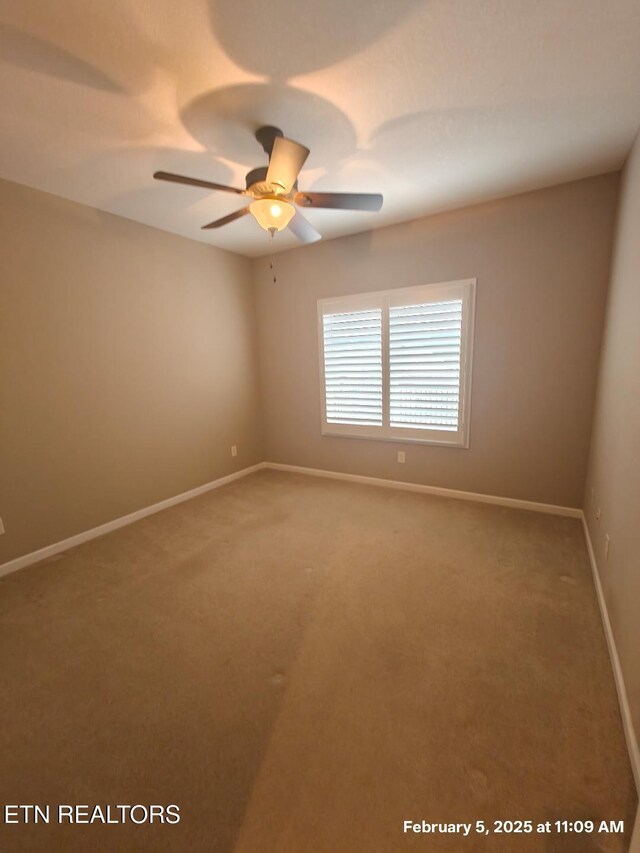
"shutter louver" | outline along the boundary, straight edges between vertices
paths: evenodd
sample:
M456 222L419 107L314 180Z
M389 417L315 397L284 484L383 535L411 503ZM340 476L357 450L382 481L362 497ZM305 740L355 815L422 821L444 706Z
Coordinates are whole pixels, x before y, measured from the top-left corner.
M330 314L325 314L323 318L326 419L327 423L369 426L381 426L383 414L382 373L382 310L376 309Z
M451 431L458 431L460 391L462 299L392 307L389 310L390 423L394 427Z

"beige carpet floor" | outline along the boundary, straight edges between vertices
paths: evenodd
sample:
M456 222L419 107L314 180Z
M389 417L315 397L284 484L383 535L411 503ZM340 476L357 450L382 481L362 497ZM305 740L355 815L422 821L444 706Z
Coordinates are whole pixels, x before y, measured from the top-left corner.
M532 834L455 837L403 833L403 821L465 822L500 819L626 821L630 830L636 799L580 523L576 520L265 470L0 580L0 804L178 804L182 816L179 825L0 825L0 851L243 853L394 853L404 851L626 851L629 836Z

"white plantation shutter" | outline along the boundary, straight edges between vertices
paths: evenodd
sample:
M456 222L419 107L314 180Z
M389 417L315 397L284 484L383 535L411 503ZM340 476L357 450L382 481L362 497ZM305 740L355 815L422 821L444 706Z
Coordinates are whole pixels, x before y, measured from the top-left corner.
M458 431L462 313L462 299L428 303L389 308L390 412L390 426Z
M374 309L324 315L323 322L326 423L371 426L382 426L382 309Z
M475 279L321 300L318 307L323 434L440 444L468 447L470 414L471 366L475 296Z

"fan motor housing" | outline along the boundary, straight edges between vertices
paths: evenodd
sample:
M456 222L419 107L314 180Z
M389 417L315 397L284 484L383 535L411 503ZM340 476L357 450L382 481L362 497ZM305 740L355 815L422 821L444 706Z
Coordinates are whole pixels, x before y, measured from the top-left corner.
M254 168L246 174L246 189L256 196L269 195L273 195L274 191L274 187L266 181L268 166L263 166ZM292 189L292 191L297 191L297 180Z
M264 166L265 167L258 167L253 169L246 174L246 189L256 192L270 192L270 186L266 182L266 178L268 167Z

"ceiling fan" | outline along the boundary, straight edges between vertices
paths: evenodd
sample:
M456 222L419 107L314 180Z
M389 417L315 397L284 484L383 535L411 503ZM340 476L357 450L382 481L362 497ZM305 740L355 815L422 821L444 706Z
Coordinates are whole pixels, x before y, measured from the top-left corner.
M203 230L218 228L251 213L260 226L273 235L287 227L304 243L311 243L321 239L321 235L302 214L297 208L324 208L367 211L379 211L384 200L381 194L358 193L298 192L297 177L310 152L308 148L284 136L280 129L266 125L256 132L255 137L269 157L269 166L253 168L246 176L246 189L240 189L203 180L178 175L162 171L153 174L156 179L233 193L252 199L248 205L228 215L202 226Z

